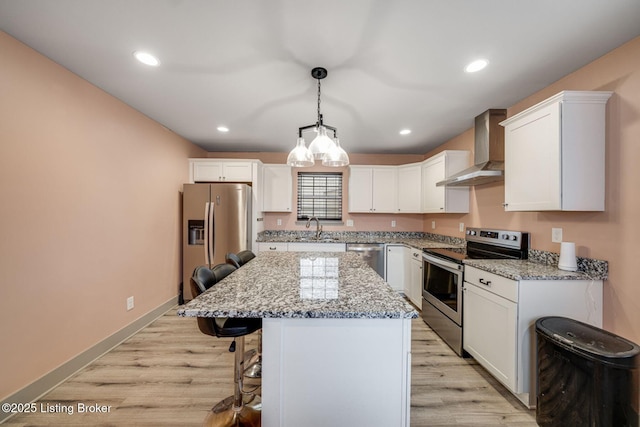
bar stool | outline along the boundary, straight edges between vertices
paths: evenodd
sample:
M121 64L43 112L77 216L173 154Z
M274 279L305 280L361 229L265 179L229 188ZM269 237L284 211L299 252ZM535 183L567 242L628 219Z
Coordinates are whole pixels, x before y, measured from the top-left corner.
M243 250L236 254L232 253L226 253L226 263L233 265L237 268L239 268L255 257L255 255L252 251L248 250Z
M245 365L246 367L244 375L249 378L261 378L262 362L262 334L259 330L258 337L258 348L249 350L245 354ZM237 268L239 268L255 257L255 254L249 250L244 250L237 253L227 253L225 257L227 263Z
M208 335L218 337L230 337L234 339L228 351L235 352L234 369L234 395L226 398L214 406L206 417L204 425L214 427L259 427L261 423L261 414L259 409L245 404L243 395L244 347L244 336L261 329L262 324L260 318L219 318L197 317L198 326L201 332ZM237 269L229 264L219 264L210 269L205 266L196 267L190 281L192 295L197 296L211 287Z

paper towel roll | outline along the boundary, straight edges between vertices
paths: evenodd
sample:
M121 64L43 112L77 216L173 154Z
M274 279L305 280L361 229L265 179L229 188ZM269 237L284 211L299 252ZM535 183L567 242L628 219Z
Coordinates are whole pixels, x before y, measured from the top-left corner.
M571 242L561 242L560 256L559 259L558 268L563 270L570 271L577 271L577 261L575 251L575 243Z

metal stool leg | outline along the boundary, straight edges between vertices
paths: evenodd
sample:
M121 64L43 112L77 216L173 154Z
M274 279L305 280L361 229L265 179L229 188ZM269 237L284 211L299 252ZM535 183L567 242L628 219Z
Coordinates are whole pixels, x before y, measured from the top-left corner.
M244 336L236 338L237 347L235 351L234 374L234 395L230 396L214 406L205 419L204 425L212 427L261 427L261 412L257 409L253 399L257 399L257 396L250 395L247 404L245 404L245 399L242 392L243 386L244 358Z
M250 378L261 378L262 362L262 330L258 330L258 349L256 353L250 358L247 364L247 367L243 375Z

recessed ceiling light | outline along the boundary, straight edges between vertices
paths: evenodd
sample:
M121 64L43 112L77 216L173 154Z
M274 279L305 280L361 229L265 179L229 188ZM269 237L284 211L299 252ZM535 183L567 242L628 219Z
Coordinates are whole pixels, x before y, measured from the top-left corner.
M223 132L224 133L229 131L229 128L225 126L218 126L217 129L219 132Z
M465 68L465 72L471 73L479 71L485 68L488 64L488 60L484 59L478 59L468 64Z
M400 130L399 134L402 135L407 135L411 133L412 131L409 129L404 129Z
M146 65L153 66L157 66L161 63L160 62L156 57L149 53L141 51L135 51L133 54L136 59L142 63Z

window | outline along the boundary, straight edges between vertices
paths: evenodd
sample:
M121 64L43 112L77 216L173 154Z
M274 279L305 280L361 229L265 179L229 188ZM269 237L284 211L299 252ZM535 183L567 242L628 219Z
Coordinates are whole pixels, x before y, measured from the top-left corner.
M297 219L302 221L314 217L326 221L342 221L342 173L328 173L298 172Z

